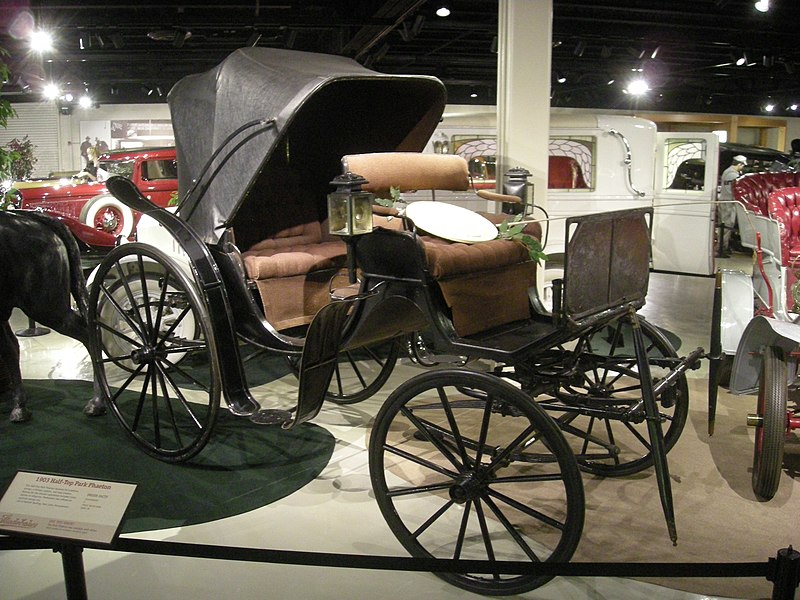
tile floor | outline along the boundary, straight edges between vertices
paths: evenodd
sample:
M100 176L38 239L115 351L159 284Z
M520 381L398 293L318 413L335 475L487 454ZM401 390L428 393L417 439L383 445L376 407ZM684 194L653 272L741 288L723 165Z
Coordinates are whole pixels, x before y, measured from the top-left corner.
M329 429L338 441L330 464L316 480L283 500L254 511L223 520L192 526L134 534L136 538L298 550L407 556L388 530L370 492L366 446L366 426L387 392L353 407L327 407L314 422ZM140 598L170 600L188 598L195 600L278 598L328 599L339 598L397 600L432 598L441 599L478 597L446 584L430 574L304 567L139 555L89 550L83 553L89 597L94 600L118 600ZM712 279L653 274L645 315L683 338L684 348L707 347ZM60 558L50 551L0 552L0 597L4 600L53 600L65 597ZM522 597L532 599L698 600L707 597L668 589L636 581L611 578L560 578ZM41 337L21 338L23 371L26 378L54 378L91 379L91 366L81 345L52 333ZM270 394L295 394L288 380L271 385ZM400 367L386 388L413 372L414 366ZM15 313L12 324L15 330L26 327L26 318L20 313ZM705 368L690 373L690 377L705 377ZM695 308L708 305L707 311Z

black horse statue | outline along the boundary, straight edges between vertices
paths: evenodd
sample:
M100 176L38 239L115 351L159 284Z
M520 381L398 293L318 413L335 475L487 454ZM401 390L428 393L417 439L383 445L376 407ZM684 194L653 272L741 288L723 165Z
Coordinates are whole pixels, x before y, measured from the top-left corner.
M0 316L0 392L10 391L13 407L10 418L14 423L30 420L31 414L27 407L19 364L20 354L19 343L9 323L13 308L19 308L31 319L64 335L74 338L89 348L88 299L85 279L81 268L79 249L72 235L61 222L42 213L23 211L0 211ZM84 409L85 414L96 415L106 412L95 383L95 393ZM75 300L77 311L72 308L71 297Z

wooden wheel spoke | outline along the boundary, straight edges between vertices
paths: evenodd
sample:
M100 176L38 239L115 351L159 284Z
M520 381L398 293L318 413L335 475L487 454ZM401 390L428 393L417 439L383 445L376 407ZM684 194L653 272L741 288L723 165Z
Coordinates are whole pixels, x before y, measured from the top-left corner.
M454 479L458 477L458 473L446 469L433 462L424 459L416 455L400 449L387 443L384 447L386 451L410 461L418 465L428 468L433 471Z
M503 526L506 531L532 562L541 562L541 560L526 541L522 537L517 530L495 503L490 496L484 494L483 500L498 520Z
M413 410L406 407L402 407L401 412L432 445L460 472L465 466L458 461L456 457L439 437L432 435L431 431L436 429L430 423L417 417L413 412Z
M556 529L563 530L566 524L551 517L500 492L490 487L487 493L492 497L531 517Z

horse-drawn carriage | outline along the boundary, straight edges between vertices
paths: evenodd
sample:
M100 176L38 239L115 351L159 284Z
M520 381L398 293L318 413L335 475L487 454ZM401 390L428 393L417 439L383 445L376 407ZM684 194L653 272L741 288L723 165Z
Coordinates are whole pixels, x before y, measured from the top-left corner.
M637 315L648 289L651 210L640 209L568 218L564 277L555 284L553 311L545 311L536 293L536 266L524 245L498 237L490 220L426 203L404 213L372 214L371 195L390 196L390 189L468 189L467 165L460 157L420 154L445 108L444 88L436 78L378 74L340 57L255 48L237 51L212 71L181 80L169 94L177 145L181 202L176 212L151 205L127 179L110 178L107 188L130 207L147 215L137 241L113 249L91 277L90 318L96 376L109 407L127 432L147 452L169 462L191 459L207 444L223 397L229 412L290 429L316 416L326 398L348 403L370 394L386 380L403 345L417 348L416 357L460 356L467 365L427 370L394 389L375 418L368 447L371 478L379 507L399 541L415 556L529 562L569 560L578 544L585 515L580 470L608 476L628 475L654 465L671 538L676 537L666 454L681 434L689 408L685 373L703 352L700 348L681 360L661 331ZM249 389L240 351L243 342L287 357L298 371L298 401L294 409L262 408ZM532 567L523 574L443 573L454 584L479 593L511 595L548 581ZM345 369L358 384L356 391L343 387Z

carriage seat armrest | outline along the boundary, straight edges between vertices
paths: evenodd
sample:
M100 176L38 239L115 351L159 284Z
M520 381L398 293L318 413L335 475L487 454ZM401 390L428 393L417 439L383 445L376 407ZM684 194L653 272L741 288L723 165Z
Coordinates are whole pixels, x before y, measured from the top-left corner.
M513 203L518 204L522 203L522 200L519 196L499 193L481 189L476 192L476 193L480 198L491 201L505 203Z
M343 169L358 174L369 182L361 187L365 190L380 196L386 196L392 187L398 188L401 192L421 190L441 190L464 191L469 190L469 174L466 160L457 155L427 154L412 152L384 152L374 153L347 155L342 158Z

